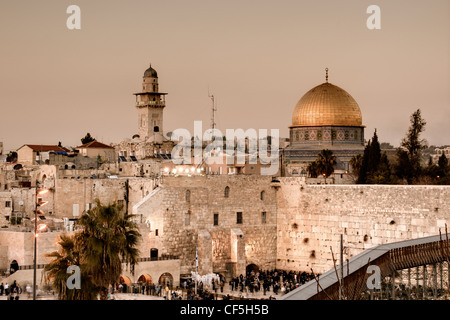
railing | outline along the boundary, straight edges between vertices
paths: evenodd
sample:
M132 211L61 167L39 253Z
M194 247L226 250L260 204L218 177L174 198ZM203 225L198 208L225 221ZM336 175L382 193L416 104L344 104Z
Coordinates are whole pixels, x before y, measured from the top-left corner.
M160 106L165 106L165 101L137 101L136 104L138 106L145 106L149 105Z
M24 265L19 267L19 270L27 270L34 269L34 265ZM43 269L45 266L45 264L38 264L37 267L37 269Z
M151 257L139 258L138 257L137 262L143 262L154 261L171 260L175 260L179 259L179 256L169 255L163 255L161 256L155 257Z

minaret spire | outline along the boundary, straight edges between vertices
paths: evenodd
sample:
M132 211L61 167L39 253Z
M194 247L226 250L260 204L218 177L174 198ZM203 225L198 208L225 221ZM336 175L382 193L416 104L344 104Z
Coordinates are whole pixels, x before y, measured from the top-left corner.
M328 70L330 69L327 68L325 69L326 73L326 83L328 83Z

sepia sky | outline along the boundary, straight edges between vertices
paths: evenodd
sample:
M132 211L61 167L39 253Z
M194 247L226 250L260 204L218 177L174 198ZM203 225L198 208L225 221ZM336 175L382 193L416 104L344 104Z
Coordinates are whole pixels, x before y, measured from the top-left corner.
M164 132L183 127L192 130L194 120L204 120L204 129L210 125L211 110L208 89L216 97L218 129L232 128L279 129L282 136L287 137L294 107L305 92L325 81L325 67L329 68L329 81L349 92L359 104L362 113L366 139L370 139L376 127L380 139L397 146L408 128L410 115L419 107L427 123L424 136L433 145L450 144L450 0L382 0L170 0L164 1L142 0L38 0L1 0L0 7L0 137L6 151L19 148L22 144L57 144L59 140L66 146L80 146L80 139L88 132L104 143L118 142L137 133L137 114L133 93L140 91L143 74L150 64L158 71L160 91L168 93L164 117ZM73 3L81 7L81 30L67 30L67 7ZM381 7L381 30L370 30L366 27L367 7L373 4Z

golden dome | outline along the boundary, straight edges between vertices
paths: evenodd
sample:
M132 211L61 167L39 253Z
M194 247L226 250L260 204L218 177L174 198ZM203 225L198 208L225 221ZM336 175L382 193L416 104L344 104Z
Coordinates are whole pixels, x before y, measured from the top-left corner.
M360 109L356 101L343 89L327 82L315 87L306 93L298 102L294 110L292 120L292 127L303 126L362 126L362 117Z

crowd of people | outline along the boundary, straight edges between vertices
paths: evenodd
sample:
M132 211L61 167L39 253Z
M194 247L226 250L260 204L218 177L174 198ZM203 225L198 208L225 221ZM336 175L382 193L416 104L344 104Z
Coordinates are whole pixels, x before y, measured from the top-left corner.
M233 278L228 282L229 290L224 290L227 284L222 276L219 280L213 281L208 285L201 282L196 283L191 279L187 278L180 281L180 287L173 288L170 284L163 285L147 283L132 284L130 287L125 284L120 284L116 285L114 292L125 292L139 294L159 296L165 299L176 300L180 300L184 299L191 300L213 300L219 297L226 300L234 298L240 299L246 297L254 297L257 293L261 293L269 299L275 299L276 296L285 294L315 278L310 273L303 272L279 270L256 271L251 271Z
M256 293L262 291L264 296L269 292L273 292L275 295L288 293L296 288L313 279L314 279L313 275L305 272L287 271L273 269L275 270L257 271L248 271L245 276L241 274L241 275L231 279L229 283L231 291L237 291L243 293Z
M20 296L21 293L22 295L23 290L21 286L14 280L14 282L10 285L6 282L5 284L1 283L0 286L0 296L6 295L7 299L8 300L19 300ZM25 289L28 296L29 297L31 293L31 289L30 285L27 285Z

